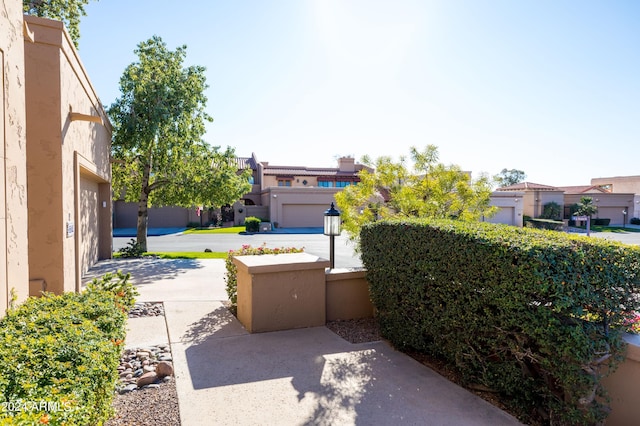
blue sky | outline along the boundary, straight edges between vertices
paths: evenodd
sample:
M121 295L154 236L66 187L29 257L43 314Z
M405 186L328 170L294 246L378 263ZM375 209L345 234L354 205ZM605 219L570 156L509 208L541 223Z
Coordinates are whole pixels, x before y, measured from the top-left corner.
M528 181L558 186L588 184L592 177L640 174L640 1L544 0L531 1L493 0L230 0L226 1L158 0L102 0L88 4L81 26L80 55L93 84L106 108L119 96L119 80L126 66L137 59L133 52L138 43L158 34L172 48L187 44L187 65L206 66L208 111L215 121L209 125L204 139L213 145L234 147L238 156L255 155L270 164L335 167L338 156L408 156L410 146L438 145L441 161L473 172L495 174L504 168L524 170Z

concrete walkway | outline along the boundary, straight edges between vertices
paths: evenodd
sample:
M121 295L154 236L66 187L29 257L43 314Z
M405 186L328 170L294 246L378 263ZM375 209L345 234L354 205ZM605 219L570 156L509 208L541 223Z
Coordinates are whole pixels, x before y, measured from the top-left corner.
M225 269L223 260L115 260L102 262L89 272L93 277L118 269L130 273L140 292L139 301L164 301L165 317L129 319L126 347L138 347L169 342L172 352L182 425L377 425L520 425L516 419L382 342L351 344L324 327L319 327L258 334L249 334L221 303L226 299L224 277Z

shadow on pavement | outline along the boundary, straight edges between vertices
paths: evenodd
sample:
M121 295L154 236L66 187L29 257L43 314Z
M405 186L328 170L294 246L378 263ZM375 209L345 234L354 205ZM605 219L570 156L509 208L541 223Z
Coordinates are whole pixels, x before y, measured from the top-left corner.
M100 261L85 273L82 279L84 284L109 272L115 272L119 270L123 273L131 273L131 282L136 285L147 285L163 279L172 279L191 270L197 269L202 267L196 259L157 259L148 258L130 259L112 259Z

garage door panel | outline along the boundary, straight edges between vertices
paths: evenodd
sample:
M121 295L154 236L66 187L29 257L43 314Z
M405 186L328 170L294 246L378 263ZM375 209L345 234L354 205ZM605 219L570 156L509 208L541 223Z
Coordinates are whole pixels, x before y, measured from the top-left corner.
M309 205L303 204L283 204L282 208L283 216L280 226L285 228L308 227L322 227L324 220L324 213L327 209L326 204Z
M601 218L609 218L611 225L615 224L619 225L623 223L624 216L623 213L624 207L599 207L597 212L596 217Z
M515 225L514 220L514 207L500 207L497 213L493 217L484 219L487 222L494 223L498 223L510 225Z

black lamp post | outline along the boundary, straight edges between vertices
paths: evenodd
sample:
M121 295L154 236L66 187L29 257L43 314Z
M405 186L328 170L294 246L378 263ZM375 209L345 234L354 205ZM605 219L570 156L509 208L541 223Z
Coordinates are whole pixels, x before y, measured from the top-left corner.
M324 214L324 235L330 236L330 267L332 270L335 266L334 251L334 243L335 236L339 236L341 231L340 228L341 223L340 218L340 212L334 207L334 203L332 201L330 209L326 210Z

